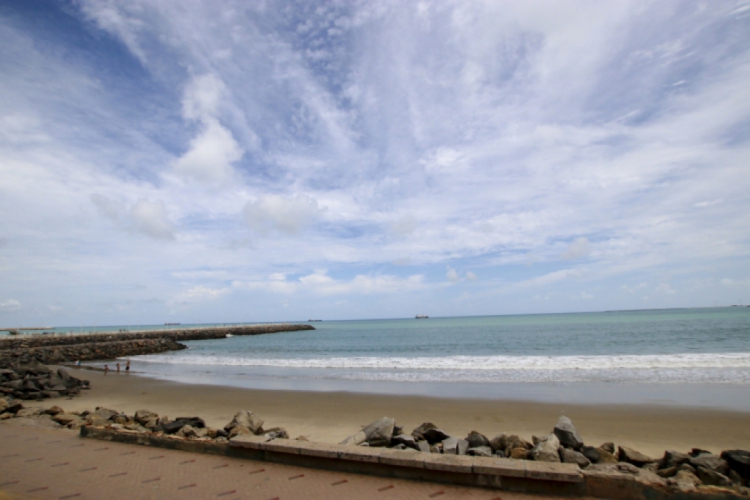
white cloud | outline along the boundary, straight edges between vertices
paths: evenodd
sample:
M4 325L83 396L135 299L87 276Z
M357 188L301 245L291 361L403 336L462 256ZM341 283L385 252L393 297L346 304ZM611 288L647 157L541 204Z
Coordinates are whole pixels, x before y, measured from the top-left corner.
M129 214L133 222L135 229L155 239L174 240L174 229L168 217L164 204L161 201L153 202L143 199L141 199L131 207Z
M448 266L447 269L446 277L449 281L454 282L459 282L460 278L457 273L456 270Z
M671 295L676 293L676 292L670 284L665 283L661 283L653 290L657 293L663 294L666 295Z
M4 301L0 302L0 311L11 312L15 312L21 310L21 303L17 300L13 299L9 299Z
M217 299L222 296L230 292L230 288L224 288L216 289L204 286L205 285L198 285L178 295L172 302L175 304L188 304L208 301Z
M298 194L291 197L285 197L278 195L265 195L247 203L244 208L245 220L251 229L261 234L265 235L275 231L291 235L297 234L312 224L323 214L324 208L319 207L317 200L304 194Z
M288 294L303 292L310 292L320 295L341 295L356 294L361 295L397 293L407 291L413 291L425 288L424 275L414 275L404 278L391 275L357 275L349 280L339 280L332 277L324 270L319 270L310 274L302 276L295 280L287 281L283 275L275 275L266 281L238 281L232 284L236 287L248 289L259 289Z
M471 271L467 271L465 276L467 281L474 281L478 279L478 277L475 273Z
M230 181L234 173L231 165L242 158L244 151L235 139L231 131L219 122L218 111L227 91L223 82L214 75L208 74L195 77L186 89L183 101L183 115L187 120L196 121L200 124L200 133L191 140L189 150L174 163L175 171L179 174L210 185L223 185Z
M590 243L588 239L584 237L580 237L570 243L566 251L562 256L563 260L572 260L587 256L590 252Z

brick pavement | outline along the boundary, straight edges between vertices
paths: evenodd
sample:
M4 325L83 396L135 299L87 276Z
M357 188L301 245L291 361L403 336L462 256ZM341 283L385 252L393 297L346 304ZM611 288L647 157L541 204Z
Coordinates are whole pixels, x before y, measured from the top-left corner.
M104 499L205 499L232 500L236 499L279 500L352 499L365 500L426 499L529 500L554 498L461 487L303 468L266 462L222 457L125 444L83 439L71 431L0 425L0 500L45 499L65 500Z

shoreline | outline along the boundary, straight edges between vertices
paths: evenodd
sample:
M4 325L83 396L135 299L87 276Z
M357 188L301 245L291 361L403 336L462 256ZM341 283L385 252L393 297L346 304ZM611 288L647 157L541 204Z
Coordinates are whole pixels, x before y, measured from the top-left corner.
M431 421L451 435L463 436L474 430L492 437L501 433L517 434L530 441L532 435L542 436L551 432L559 416L564 415L571 419L586 443L596 446L609 440L659 458L668 449L686 452L695 447L717 452L727 449L750 449L750 412L650 404L592 404L549 403L503 399L446 398L426 396L373 394L365 393L251 389L167 381L133 374L129 375L66 367L73 376L90 380L92 389L78 398L23 402L29 406L48 407L53 403L69 411L92 410L99 406L131 414L140 409L147 409L169 417L200 416L209 426L224 427L238 410L251 410L265 420L267 427L285 427L292 438L302 435L313 441L335 444L355 433L362 427L384 416L392 417L408 433L423 422Z

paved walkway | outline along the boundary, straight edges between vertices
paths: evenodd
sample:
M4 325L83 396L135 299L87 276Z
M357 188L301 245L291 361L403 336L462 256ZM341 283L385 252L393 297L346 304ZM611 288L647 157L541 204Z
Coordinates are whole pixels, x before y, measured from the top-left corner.
M239 499L278 500L351 499L364 500L423 499L532 500L553 498L368 476L309 469L260 461L237 459L86 439L68 430L41 429L0 424L0 499L148 499L211 499L224 500Z

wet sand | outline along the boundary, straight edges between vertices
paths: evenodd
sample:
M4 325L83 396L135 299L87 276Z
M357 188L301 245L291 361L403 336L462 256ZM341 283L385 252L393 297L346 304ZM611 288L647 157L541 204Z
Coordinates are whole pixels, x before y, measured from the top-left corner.
M543 435L551 432L560 414L570 417L587 444L598 445L610 441L659 457L667 448L685 452L695 447L717 452L727 449L750 449L750 413L719 410L650 405L588 405L499 400L443 398L338 392L274 391L179 383L110 372L108 376L96 371L69 369L72 375L91 381L92 389L71 400L61 399L24 403L28 406L60 406L67 411L84 410L101 406L131 414L140 409L147 409L169 417L200 416L212 427L223 427L239 409L252 410L264 419L266 428L278 426L286 428L292 438L302 435L313 441L335 443L356 432L363 426L382 416L392 417L408 432L426 420L432 422L450 434L463 437L472 429L491 437L503 432L517 434L531 441L531 435Z

